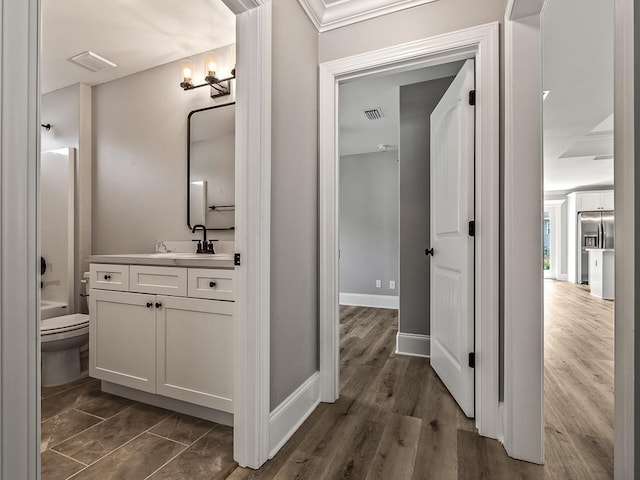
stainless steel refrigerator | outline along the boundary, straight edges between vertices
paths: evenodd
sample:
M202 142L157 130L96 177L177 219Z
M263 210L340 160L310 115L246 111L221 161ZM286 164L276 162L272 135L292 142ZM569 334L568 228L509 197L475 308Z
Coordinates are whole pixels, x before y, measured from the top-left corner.
M588 249L614 249L614 211L605 211L603 212L580 212L578 215L578 251L579 253L577 278L579 283L588 284Z

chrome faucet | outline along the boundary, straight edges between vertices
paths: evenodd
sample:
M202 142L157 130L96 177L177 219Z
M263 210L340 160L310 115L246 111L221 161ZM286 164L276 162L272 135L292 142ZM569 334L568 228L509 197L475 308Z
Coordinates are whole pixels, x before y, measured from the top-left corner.
M207 230L205 226L200 224L197 224L192 227L192 233L195 233L200 228L203 232L203 240L192 240L198 242L197 249L196 253L200 254L201 253L215 254L213 245L214 239L207 240Z

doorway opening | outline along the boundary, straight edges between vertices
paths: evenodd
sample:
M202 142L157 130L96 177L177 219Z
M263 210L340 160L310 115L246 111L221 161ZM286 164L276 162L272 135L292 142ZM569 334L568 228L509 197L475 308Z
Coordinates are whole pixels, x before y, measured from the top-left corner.
M205 53L216 53L218 65L209 69L226 79L234 66L235 16L222 2L199 2L186 10L167 5L109 7L108 12L97 2L85 2L81 5L52 3L43 5L41 22L43 35L41 58L42 76L42 151L72 146L71 170L75 175L69 183L70 237L50 241L68 248L71 277L64 313L87 314L81 273L89 270L87 255L158 251L155 242L165 240L185 242L194 253L186 205L187 128L189 112L203 107L232 103L236 92L214 98L211 87L182 91L179 84L187 75L181 65L186 57L194 62L191 78L195 84L205 81ZM185 400L185 404L196 405L190 415L166 402L162 407L134 391L111 395L100 381L80 375L62 380L43 373L41 420L42 479L113 475L121 477L177 476L195 468L210 476L235 468L232 429L234 418L227 409L213 424L197 401ZM161 327L162 318L139 313L153 307L147 300L122 326L121 332L144 317L146 341L127 341L127 335L106 334L101 357L113 365L141 366L138 371L151 372L151 393L160 393L155 378L156 326ZM49 235L43 237L43 298L61 283L62 263L51 248ZM43 314L42 343L63 339L76 326L51 322ZM214 440L219 450L211 449L204 464L197 468L188 454ZM123 306L141 291L107 292L123 297L112 320L120 321L128 315ZM208 376L206 360L201 365L185 367L186 376ZM67 60L84 50L96 50L83 56L94 61L79 67ZM234 243L233 230L218 232L217 239ZM234 119L214 124L227 132L234 132ZM224 378L227 396L233 397L234 378ZM141 383L150 379L129 373L121 376ZM183 336L176 341L194 347L194 340ZM192 305L186 309L193 320L198 314ZM55 221L50 214L42 215L41 222ZM176 45L176 36L190 39ZM230 349L235 339L231 335L226 342ZM226 158L234 163L233 148ZM234 305L226 303L227 317ZM42 176L51 174L48 169L41 169ZM181 400L175 393L165 396ZM233 361L230 353L224 361Z
M542 229L544 253L550 257L543 256L544 298L544 425L546 463L555 465L565 478L613 477L614 399L613 391L614 373L613 362L615 223L613 152L613 50L614 26L613 3L547 0L541 16L543 101L544 212ZM567 465L555 446L560 436L571 443L574 452L568 456L583 459L577 471ZM573 13L578 6L581 10L581 21L576 23ZM591 34L598 31L597 39Z
M469 352L473 352L473 270L473 239L468 230L468 223L473 220L473 196L474 106L468 103L469 92L473 91L474 67L471 59L395 74L360 78L340 84L339 133L340 157L340 300L341 306L382 307L400 309L394 348L396 354L429 357L434 368L469 417L473 417L473 370L468 363ZM372 121L370 111L379 112ZM439 298L448 298L445 306ZM357 323L366 329L366 321Z
M475 244L475 259L470 281L475 284L475 299L465 297L466 306L475 313L475 331L464 339L473 343L476 356L481 350L484 360L481 368L472 369L471 385L476 384L475 400L470 402L475 411L476 426L482 435L498 438L498 352L497 303L498 283L497 252L492 241L497 240L498 194L488 185L497 185L497 166L494 148L498 145L493 136L498 133L497 122L497 62L496 25L488 25L371 53L360 58L354 57L320 65L320 104L321 208L320 345L320 375L321 397L323 401L332 402L339 398L340 377L339 372L339 254L338 180L340 163L338 157L339 142L335 135L340 119L336 109L338 86L362 78L406 72L458 62L475 61L475 82L484 99L475 106L476 133L474 146L476 157L475 194L468 195L465 199L475 203L475 215L459 215L451 232L464 233L464 238L468 240L472 220L483 226L472 240ZM424 349L423 335L409 335L405 337L398 335L398 348L403 349L402 340L408 340L417 353ZM474 351L466 351L464 360L457 358L458 364L464 361L465 369L472 363ZM400 327L409 316L400 304ZM471 98L468 91L459 100L469 105ZM420 247L420 255L429 254L429 244ZM460 205L458 194L463 190L468 193L472 188L461 189L452 194ZM429 353L434 352L434 339L430 338ZM453 178L459 173L452 169L446 172ZM400 291L408 287L401 278ZM460 304L456 301L447 305L457 308ZM432 246L436 254L441 251L439 247ZM458 281L449 278L449 285ZM424 210L424 203L417 208ZM444 201L445 195L436 201ZM402 266L398 273L402 277ZM488 316L490 311L497 315Z

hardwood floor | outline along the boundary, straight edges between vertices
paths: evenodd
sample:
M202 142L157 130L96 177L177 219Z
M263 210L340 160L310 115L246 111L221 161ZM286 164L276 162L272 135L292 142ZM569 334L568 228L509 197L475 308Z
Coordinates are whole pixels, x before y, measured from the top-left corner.
M358 307L341 307L341 398L334 404L321 404L274 458L257 471L237 467L232 458L232 429L101 393L97 382L90 379L71 385L42 390L42 480L87 478L140 479L275 479L436 480L459 479L608 479L613 477L613 303L592 297L584 288L566 283L545 281L545 412L546 465L540 466L510 459L499 442L478 436L472 419L467 419L431 368L428 359L395 355L397 311Z
M551 478L613 478L613 427L614 423L613 366L614 350L613 335L614 331L613 314L614 302L600 299L589 294L588 288L565 282L545 280L545 405L546 463L559 475Z
M334 405L321 404L277 455L257 471L238 468L227 478L231 480L260 479L382 479L386 480L451 479L607 479L613 477L613 394L613 334L612 303L592 297L579 286L550 281L545 283L546 332L545 399L546 465L541 466L510 459L499 442L481 437L475 431L473 420L467 419L431 368L427 359L399 356L394 353L397 318L397 311L358 307L341 307L341 397Z

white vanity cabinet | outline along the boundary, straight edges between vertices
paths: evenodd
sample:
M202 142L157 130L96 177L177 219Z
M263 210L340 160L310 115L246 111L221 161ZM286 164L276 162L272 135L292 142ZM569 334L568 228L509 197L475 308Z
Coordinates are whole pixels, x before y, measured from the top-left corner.
M90 376L109 382L229 413L233 413L233 301L232 291L235 270L132 265L126 266L91 264ZM101 272L118 269L112 267L127 267L129 271L128 291L114 291L111 283L105 291L98 275L92 272ZM210 299L223 297L226 301Z
M92 289L89 296L91 313L90 322L90 376L144 391L154 393L156 389L156 312L154 308L155 296L107 290Z

